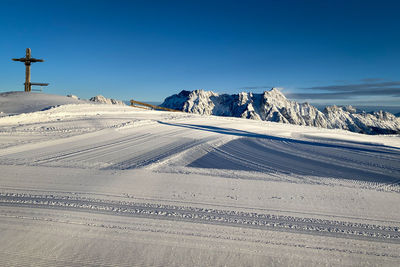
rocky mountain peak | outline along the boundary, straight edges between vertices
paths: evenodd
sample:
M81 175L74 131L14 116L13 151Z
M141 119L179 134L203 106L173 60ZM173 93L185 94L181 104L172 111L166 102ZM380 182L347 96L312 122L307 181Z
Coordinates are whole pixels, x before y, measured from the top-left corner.
M97 96L91 98L88 100L93 102L105 104L121 105L125 105L125 103L123 101L112 99L107 98L101 95L97 95Z

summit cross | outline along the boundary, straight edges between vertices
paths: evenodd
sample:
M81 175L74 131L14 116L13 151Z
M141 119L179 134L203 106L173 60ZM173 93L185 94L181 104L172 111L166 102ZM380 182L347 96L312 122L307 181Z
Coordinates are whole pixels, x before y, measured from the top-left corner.
M22 58L14 58L11 60L15 61L24 62L25 64L26 69L25 74L25 84L24 82L25 88L25 92L30 92L31 90L31 86L33 85L46 86L49 84L47 83L31 83L30 80L31 77L30 70L31 63L40 62L44 62L44 60L42 59L31 58L31 50L32 49L28 48L26 50L26 56Z

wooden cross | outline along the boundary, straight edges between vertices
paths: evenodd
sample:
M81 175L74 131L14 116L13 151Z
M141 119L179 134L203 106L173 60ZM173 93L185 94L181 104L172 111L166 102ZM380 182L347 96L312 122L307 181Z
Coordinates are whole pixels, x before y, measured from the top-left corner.
M31 86L33 85L46 86L49 84L47 83L32 83L30 82L30 78L31 74L30 73L30 69L31 63L40 62L44 62L44 60L42 59L36 59L31 57L31 50L32 49L28 48L26 50L26 56L23 58L17 58L19 59L14 58L11 60L16 61L24 62L26 67L26 72L25 81L24 86L25 84L25 92L30 92L31 90Z

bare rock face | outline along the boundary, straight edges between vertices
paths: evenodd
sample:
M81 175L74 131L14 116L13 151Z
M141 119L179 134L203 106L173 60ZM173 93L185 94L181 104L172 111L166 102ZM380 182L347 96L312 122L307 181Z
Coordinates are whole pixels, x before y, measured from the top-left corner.
M400 133L400 118L397 117L390 113L382 111L371 113L358 113L356 109L350 106L345 107L329 106L322 112L308 103L299 103L295 101L288 100L278 89L274 88L261 94L246 93L244 92L232 95L215 93L211 91L198 90L192 91L182 91L178 94L167 97L161 106L186 112L199 114L238 117L259 120L293 124L335 129L343 129L355 132L369 134L396 134Z
M101 95L97 95L97 96L91 98L88 100L93 102L105 104L122 105L126 105L123 101L112 99L107 98Z

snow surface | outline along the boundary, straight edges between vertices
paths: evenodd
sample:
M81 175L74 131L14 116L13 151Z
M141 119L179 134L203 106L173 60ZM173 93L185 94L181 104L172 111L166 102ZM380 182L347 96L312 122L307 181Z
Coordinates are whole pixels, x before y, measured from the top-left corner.
M287 265L302 266L318 265L399 266L400 259L400 135L365 135L337 129L327 129L237 118L143 110L127 106L90 104L69 98L42 94L17 96L11 93L1 95L5 113L14 115L0 118L0 265L100 266L104 265L131 266L136 265L183 266L252 266ZM37 112L27 113L29 107Z

